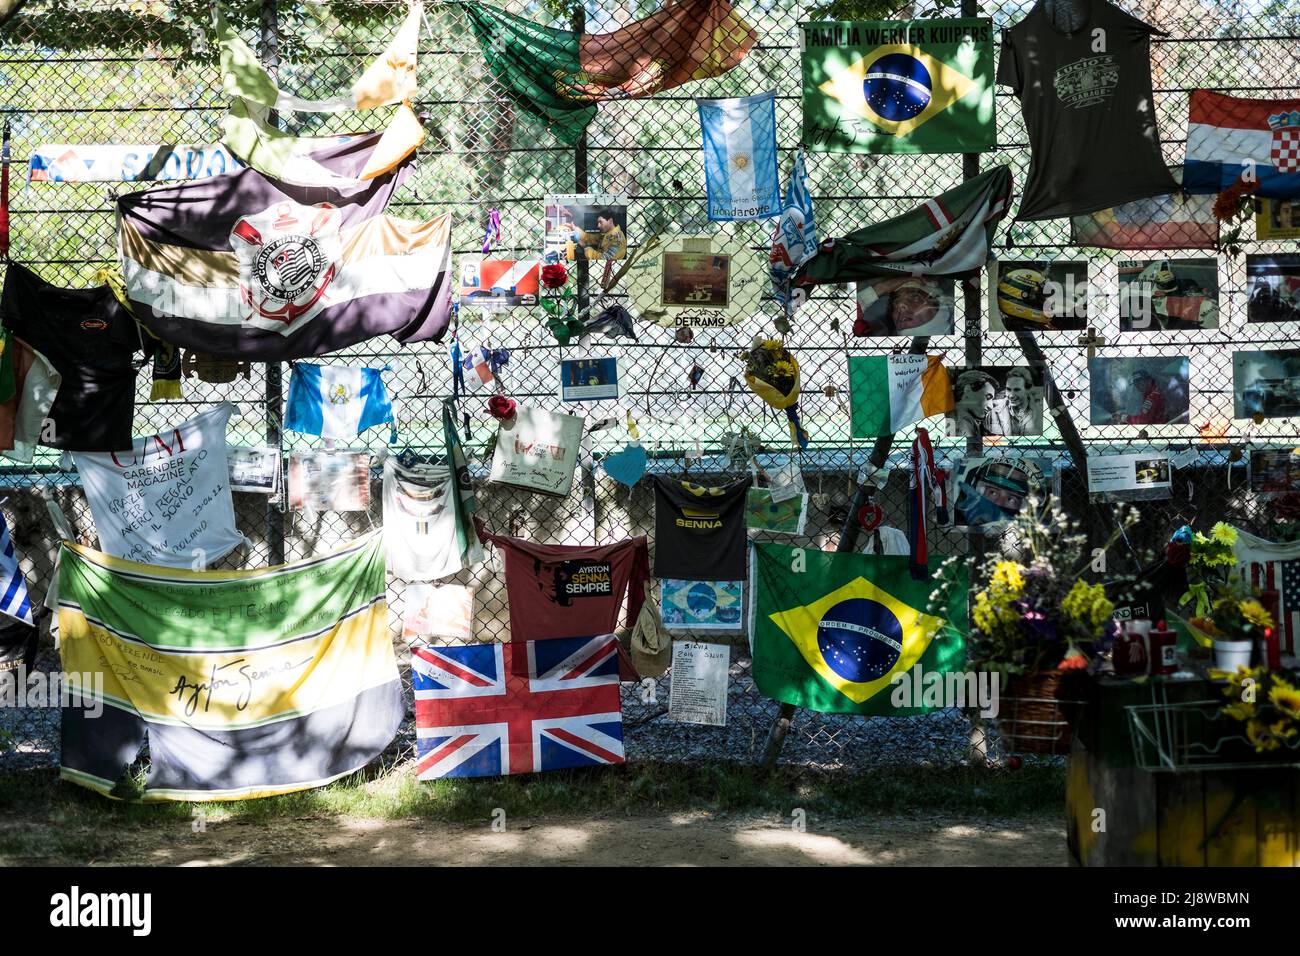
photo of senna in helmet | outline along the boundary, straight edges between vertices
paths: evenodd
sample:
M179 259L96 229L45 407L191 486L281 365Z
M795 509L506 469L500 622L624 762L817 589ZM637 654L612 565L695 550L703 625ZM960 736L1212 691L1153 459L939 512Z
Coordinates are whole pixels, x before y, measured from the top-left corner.
M1218 262L1212 258L1163 259L1152 261L1121 262L1118 266L1120 324L1122 331L1183 331L1218 328L1219 323L1219 305Z
M996 458L969 458L962 461L954 475L955 506L953 516L955 526L975 527L1013 520L1032 498L1042 502L1047 498L1044 463L1028 459Z
M1053 262L1003 262L996 264L991 274L990 315L989 326L991 331L1054 331L1087 329L1089 322L1088 300L1089 292L1087 261L1060 260Z

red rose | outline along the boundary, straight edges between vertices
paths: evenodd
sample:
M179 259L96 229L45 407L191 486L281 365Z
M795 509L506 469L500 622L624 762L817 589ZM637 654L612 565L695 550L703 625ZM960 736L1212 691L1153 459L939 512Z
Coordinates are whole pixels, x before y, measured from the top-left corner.
M565 285L568 277L566 267L561 264L552 264L542 267L540 274L541 282L546 289L559 289Z
M503 395L497 394L490 397L487 404L487 410L492 417L503 421L514 417L516 408L516 402Z

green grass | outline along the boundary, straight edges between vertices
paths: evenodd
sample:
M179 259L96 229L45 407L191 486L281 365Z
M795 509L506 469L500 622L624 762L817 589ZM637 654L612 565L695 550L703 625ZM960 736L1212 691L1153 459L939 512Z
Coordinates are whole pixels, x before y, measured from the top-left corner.
M651 813L667 810L699 810L708 812L767 811L787 813L796 807L835 818L879 814L957 814L1020 817L1062 812L1065 779L1060 767L1029 765L1018 771L953 768L893 767L819 774L783 769L765 778L747 766L639 763L627 766L504 778L418 782L409 763L379 775L355 774L326 787L273 798L202 805L209 821L255 821L310 817L417 819L457 823L482 822L500 807L512 818ZM80 826L100 829L106 824L125 829L174 824L192 817L192 805L112 801L58 779L49 771L0 776L0 820L49 822L65 833ZM13 851L0 842L0 852Z

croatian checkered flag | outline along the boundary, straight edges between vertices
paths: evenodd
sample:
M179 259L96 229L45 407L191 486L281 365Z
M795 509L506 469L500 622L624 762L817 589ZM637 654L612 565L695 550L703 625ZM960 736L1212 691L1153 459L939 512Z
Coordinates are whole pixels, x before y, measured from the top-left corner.
M0 585L3 589L3 597L0 597L0 612L30 626L34 624L27 588L7 526L2 515L0 515Z

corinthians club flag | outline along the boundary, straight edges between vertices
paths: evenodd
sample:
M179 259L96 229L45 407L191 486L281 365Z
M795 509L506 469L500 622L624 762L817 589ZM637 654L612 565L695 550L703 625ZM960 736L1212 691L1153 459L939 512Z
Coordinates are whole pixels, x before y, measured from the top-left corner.
M893 677L920 664L925 672L959 670L965 663L966 587L955 587L944 616L956 627L937 634L945 620L925 613L934 580L913 580L908 557L825 552L757 541L752 545L750 604L753 678L761 693L775 700L815 711L869 715L900 715L926 712L926 708L895 708L890 701Z
M523 109L545 122L564 145L574 146L595 115L598 101L647 96L694 80L718 76L740 63L757 40L757 32L736 12L728 0L672 0L655 14L606 34L580 34L548 27L471 0L462 4L491 72Z
M815 151L889 154L978 152L996 147L992 22L984 18L898 21L824 22L802 24L802 56L804 140Z
M966 277L979 271L987 261L997 222L1006 215L1012 183L1010 168L999 165L968 180L903 215L864 227L843 237L822 242L817 254L796 269L793 284L797 287L911 275Z
M313 161L350 181L348 185L305 186L277 180L251 168L178 186L166 186L130 193L118 199L120 255L128 297L135 316L163 341L201 353L258 361L282 361L321 355L387 333L403 343L441 339L451 318L450 215L423 222L382 215L390 196L411 170L411 155L388 172L365 181L356 180L382 134L371 134L315 152Z
M60 557L57 594L63 671L102 678L103 712L97 715L83 705L63 710L61 777L109 796L147 738L151 764L143 795L144 801L245 799L317 787L365 766L392 741L406 710L387 619L383 538L376 532L330 554L289 565L249 571L188 571L129 562L65 542Z

